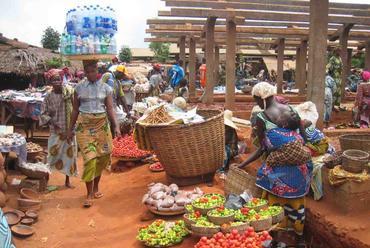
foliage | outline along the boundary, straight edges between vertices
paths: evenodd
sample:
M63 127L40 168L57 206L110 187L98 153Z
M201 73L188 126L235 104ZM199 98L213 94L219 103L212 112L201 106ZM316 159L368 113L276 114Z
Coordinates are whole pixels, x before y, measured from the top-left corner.
M132 58L132 53L130 48L126 46L123 46L120 51L119 54L119 58L122 62L126 62L127 63L131 62Z
M170 45L169 43L155 42L151 42L149 46L149 47L154 54L156 60L162 63L164 63L169 59L170 51Z
M60 68L65 66L69 66L71 65L70 61L66 59L63 57L52 57L54 58L45 61L46 64L48 68L49 69L55 68L54 69Z
M355 54L352 58L352 62L351 60L352 66L352 67L357 68L364 68L365 64L365 54L363 53L359 54Z
M41 42L43 47L46 48L53 50L58 50L60 43L60 36L59 32L55 30L51 27L49 26L44 32Z

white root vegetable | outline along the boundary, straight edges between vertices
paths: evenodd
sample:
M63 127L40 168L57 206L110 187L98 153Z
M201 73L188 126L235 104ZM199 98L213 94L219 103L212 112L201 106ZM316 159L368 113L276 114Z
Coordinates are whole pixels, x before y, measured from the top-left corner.
M175 201L174 197L170 196L166 196L162 202L161 207L163 207L168 208L173 206L175 202Z
M149 199L149 194L145 194L142 199L142 203L144 204L147 203L148 197Z
M166 195L164 192L157 192L153 194L152 193L151 197L156 200L163 199L167 196Z

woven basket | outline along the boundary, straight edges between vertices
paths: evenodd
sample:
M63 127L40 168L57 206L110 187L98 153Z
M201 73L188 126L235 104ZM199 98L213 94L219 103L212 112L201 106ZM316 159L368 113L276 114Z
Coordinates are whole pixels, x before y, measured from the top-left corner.
M195 221L191 220L188 218L188 214L184 214L183 217L183 219L187 228L191 229L191 226L196 223Z
M28 152L27 155L27 161L31 161L30 162L36 161L36 158L42 156L43 154L43 150L39 150L39 151L32 152Z
M267 207L268 207L268 203L267 203L254 207L244 206L244 207L255 210L257 212Z
M368 152L370 152L370 134L346 134L341 136L340 135L339 139L342 151L352 149L360 150Z
M246 222L243 224L235 226L227 225L227 227L222 227L221 225L221 231L224 233L229 233L233 230L237 230L240 234L241 233L247 230L247 229L250 225L249 226L249 222Z
M351 149L349 150L345 150L342 155L342 168L347 171L349 172L356 173L360 173L365 169L367 164L369 160L369 153L359 150Z
M23 174L28 177L32 179L42 179L47 177L48 175L48 173L47 172L35 171L19 166L18 167L22 174Z
M285 215L284 211L282 210L281 212L275 215L270 216L272 217L272 223L273 225L278 223L282 221L284 219Z
M211 222L217 225L221 225L220 226L223 224L229 223L233 221L234 221L234 214L233 214L229 216L211 216L208 212L207 216L210 221Z
M225 194L229 194L233 193L238 195L242 193L246 190L248 190L252 193L253 197L257 197L255 198L261 197L262 193L262 190L255 185L256 179L257 178L249 174L245 171L241 169L234 165L233 164L230 168L226 178L225 185Z
M220 227L200 227L194 225L194 223L191 227L192 233L193 234L197 236L203 237L203 236L211 238L210 237L217 233L221 230Z
M250 226L253 227L256 232L259 232L265 230L269 230L272 226L272 218L270 215L268 218L260 220L250 221Z
M193 205L193 208L195 212L198 211L203 215L207 215L209 211L210 211L217 208L218 206L213 207L209 208L200 208Z
M177 183L175 179L198 177L198 180L194 181L193 184L208 179L202 175L213 175L217 169L222 166L224 159L224 127L223 112L219 110L199 110L197 113L207 119L201 123L194 123L182 125L147 125L144 129L144 136L149 138L153 150L163 165L167 174L173 182Z

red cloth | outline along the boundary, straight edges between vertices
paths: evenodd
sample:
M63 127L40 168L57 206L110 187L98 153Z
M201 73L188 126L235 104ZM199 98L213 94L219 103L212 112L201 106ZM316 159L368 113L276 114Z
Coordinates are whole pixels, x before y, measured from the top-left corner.
M199 69L200 75L200 83L203 88L206 86L206 64L202 64Z

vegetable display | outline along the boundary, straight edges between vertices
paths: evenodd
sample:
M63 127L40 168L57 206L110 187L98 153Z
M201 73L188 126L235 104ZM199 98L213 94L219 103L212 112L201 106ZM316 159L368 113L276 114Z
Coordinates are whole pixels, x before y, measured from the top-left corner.
M197 199L192 203L193 207L201 208L206 209L217 207L223 205L225 201L225 197L223 195L219 194L205 194L205 195Z
M142 242L147 246L152 247L166 247L180 243L184 238L184 237L188 235L188 231L186 230L184 221L180 220L175 222L166 222L162 220L157 220L148 226L141 227L137 236L137 239Z
M203 221L208 221L207 217L202 215L201 214L199 211L195 211L197 212L193 212L186 215L188 219L195 222L195 223Z
M194 226L199 227L218 227L220 226L216 225L213 223L207 220L207 218L205 219L202 218L202 219L197 220L195 224L194 225Z
M127 135L124 137L118 137L114 139L113 140L113 149L112 156L117 157L138 158L142 158L150 155L152 153L138 149L137 144L135 143L133 135Z
M148 186L148 192L143 196L142 203L146 205L149 209L153 209L157 211L164 212L172 212L185 211L185 205L190 204L194 199L198 198L204 194L199 188L195 188L193 191L189 191L179 190L179 188L176 184L172 184L168 186L161 183L153 183Z
M263 206L268 204L268 201L264 199L257 198L253 198L248 202L244 205L244 206L248 208L253 208Z
M224 206L221 206L217 208L213 210L212 210L209 212L208 213L209 216L219 217L223 217L232 216L234 215L234 210L225 208Z
M269 212L265 210L257 211L253 209L243 208L241 208L235 212L235 219L239 221L244 221L244 222L248 221L252 221L265 219L271 216L270 212Z
M232 232L225 235L223 233L219 232L211 237L213 238L202 237L198 243L193 248L208 248L212 247L231 248L261 248L268 247L270 244L272 239L267 231L257 234L251 226L244 232L240 232L240 233L236 230L232 230Z
M285 210L280 206L270 206L265 209L262 210L258 213L262 214L266 214L272 216L278 215L279 214L283 211Z

